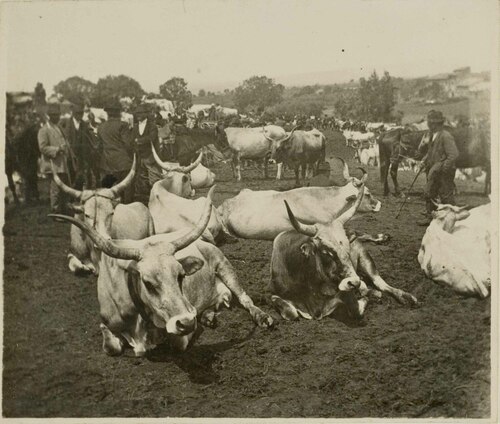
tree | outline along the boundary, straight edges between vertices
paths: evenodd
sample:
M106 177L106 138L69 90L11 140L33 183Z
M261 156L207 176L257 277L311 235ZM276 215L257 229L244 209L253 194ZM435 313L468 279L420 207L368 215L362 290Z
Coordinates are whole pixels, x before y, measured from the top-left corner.
M128 97L138 99L144 94L144 91L138 82L132 78L124 75L120 75L118 76L107 76L98 80L95 88L95 92L92 98L92 105L99 107L104 107L105 104L111 100L123 97Z
M273 80L264 76L253 76L245 81L234 90L235 98L235 104L239 110L253 109L259 112L263 111L267 107L280 103L283 97L284 90L284 86L280 84L276 84Z
M367 121L389 121L392 116L392 110L396 104L394 92L395 88L392 79L386 70L383 77L379 79L377 74L374 70L368 80L360 78L359 99L359 103L360 107L358 111L359 115L358 118Z
M187 88L187 84L183 78L178 77L174 77L159 86L159 90L160 94L166 99L174 102L176 109L180 111L185 110L192 106L192 94Z
M198 93L198 97L205 97L207 94L205 90L204 89L200 89Z
M62 81L57 84L54 88L54 92L60 95L65 99L75 104L78 103L83 103L90 102L95 93L96 88L96 84L81 77L77 76L74 76Z

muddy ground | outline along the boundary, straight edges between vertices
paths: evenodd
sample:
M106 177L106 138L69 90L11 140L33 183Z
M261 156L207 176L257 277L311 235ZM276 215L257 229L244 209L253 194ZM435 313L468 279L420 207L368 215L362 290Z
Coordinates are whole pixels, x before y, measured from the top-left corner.
M5 258L4 289L3 415L9 417L138 416L227 417L487 417L490 413L490 300L464 299L427 280L419 268L416 255L425 229L415 225L424 206L420 194L424 177L417 182L404 211L398 220L394 219L402 199L382 198L377 168L369 167L368 187L384 204L379 214L364 215L351 223L354 228L374 233L386 232L393 237L388 244L369 247L381 273L388 283L413 293L421 304L416 308L401 306L389 297L370 303L364 320L356 325L333 320L287 322L279 318L270 305L268 286L272 242L243 240L221 248L236 268L242 284L257 304L276 318L277 326L271 330L255 328L247 314L239 309L224 311L219 317L219 327L214 330L206 329L197 344L189 352L178 354L166 348L158 349L145 358L135 358L130 350L120 358L107 357L102 351L95 277L75 277L68 271L66 257L69 245L69 227L46 218L48 204L8 211L4 231ZM229 165L221 164L214 168L218 178L215 205L246 187L257 189L290 189L294 183L292 172L288 170L285 181L264 180L259 170L244 170L244 182L233 183ZM461 193L456 200L473 205L485 203L488 199L480 195L482 184L456 182ZM354 175L353 153L343 145L341 134L327 132L329 152L348 158ZM407 188L415 175L409 172L399 172L402 185ZM41 186L47 196L47 183L42 181Z

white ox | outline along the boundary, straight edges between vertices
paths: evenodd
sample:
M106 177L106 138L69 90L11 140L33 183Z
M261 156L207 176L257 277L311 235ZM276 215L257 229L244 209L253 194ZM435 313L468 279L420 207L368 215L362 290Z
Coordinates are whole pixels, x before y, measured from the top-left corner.
M170 234L155 235L141 240L107 240L90 226L74 218L61 215L51 215L76 225L90 237L103 253L97 287L101 321L100 326L103 338L103 349L106 354L115 356L123 353L126 341L133 349L136 356L142 356L157 345L166 341L179 350L184 350L200 335L198 321L213 327L215 313L222 305L230 305L233 293L259 326L268 327L272 325L272 318L254 305L251 299L239 285L233 268L218 249L206 243L200 242L194 243L203 232L210 218L212 188L208 196L201 218L194 229L187 231L183 229Z
M433 214L433 220L427 229L422 241L418 256L419 264L427 277L440 284L448 286L454 291L463 295L484 298L488 296L491 288L491 236L490 232L491 212L491 205L487 204L468 211L463 207L447 205L438 205L438 209Z
M268 164L267 157L271 152L272 144L275 140L279 140L283 142L290 138L290 133L288 136L283 128L275 125L268 125L263 127L249 128L238 128L230 127L225 129L229 146L232 152L232 158L233 176L239 181L241 181L241 162L243 159L264 160L264 177L268 178ZM277 179L281 178L281 172L282 164L278 163Z
M63 183L55 172L53 172L54 181L63 192L81 203L72 206L75 212L75 217L91 226L102 236L107 239L112 238L125 238L138 240L154 234L153 222L146 206L139 202L128 204L120 204L120 193L132 183L134 178L136 161L135 156L130 172L123 180L111 188L102 188L94 190L76 190ZM99 265L101 253L90 239L76 226L71 226L70 233L70 252L68 256L68 268L74 273L86 272L99 273Z
M196 161L189 165L184 167L175 162L165 162L160 159L155 150L152 144L152 150L154 158L157 163L164 171L164 178L170 178L175 185L179 187L179 177L185 185L189 182L192 189L211 187L215 182L215 175L212 171L201 164L203 153L201 151ZM168 190L183 197L187 197L182 194L173 190ZM186 180L185 176L189 176L189 181ZM194 190L192 190L192 195L194 195Z
M358 210L360 212L378 212L381 207L381 202L372 197L369 191L359 179L350 176L347 166L344 161L343 174L348 183L341 187L334 186L324 187L307 187L281 192L271 190L265 191L253 191L249 189L244 189L236 196L226 200L219 206L218 210L223 227L232 235L239 238L273 240L279 233L292 229L289 219L283 205L284 200L293 205L295 216L305 224L329 224L347 208L353 205L360 189L364 190L363 200Z

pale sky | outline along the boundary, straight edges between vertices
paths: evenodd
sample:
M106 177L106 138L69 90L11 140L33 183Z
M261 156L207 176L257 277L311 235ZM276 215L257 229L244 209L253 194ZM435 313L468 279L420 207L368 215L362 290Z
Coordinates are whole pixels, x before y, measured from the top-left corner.
M366 76L375 68L379 73L386 69L394 76L413 77L451 71L458 67L469 65L474 71L491 70L494 35L498 18L496 2L485 0L403 0L395 1L373 0L366 1L304 0L251 0L80 1L65 1L3 2L1 11L2 47L7 53L7 91L32 90L37 81L42 81L49 94L57 82L74 75L81 76L94 82L107 75L123 74L136 78L146 91L157 91L159 85L175 75L185 78L190 90L231 88L252 75L266 75L288 85L295 82L312 84L317 73L331 73L333 83Z

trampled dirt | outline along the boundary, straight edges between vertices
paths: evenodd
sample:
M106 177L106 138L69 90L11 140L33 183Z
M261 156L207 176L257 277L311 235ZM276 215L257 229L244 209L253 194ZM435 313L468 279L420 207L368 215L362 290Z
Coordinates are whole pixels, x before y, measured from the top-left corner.
M334 319L288 322L279 318L270 305L268 288L271 242L243 240L221 248L237 270L240 281L257 305L273 315L277 325L271 330L255 328L248 314L238 308L220 313L218 328L205 330L195 346L186 353L175 353L167 347L159 348L144 358L134 358L130 349L121 358L108 357L102 351L95 277L77 277L68 272L66 256L69 246L69 226L47 219L48 205L8 211L5 225L3 415L9 417L70 417L129 416L174 417L486 417L490 415L490 299L483 300L462 298L426 279L418 265L417 254L425 228L415 226L424 205L420 195L424 177L417 181L406 207L397 221L394 217L403 200L392 197L383 199L377 168L369 167L368 188L384 203L379 214L361 216L351 223L354 228L372 233L389 233L392 238L387 244L368 246L381 273L389 284L410 292L419 299L419 307L403 307L387 296L369 304L364 320L358 324L346 324ZM220 164L214 168L218 179L215 200L216 205L245 187L256 189L284 189L294 187L293 173L289 170L284 181L264 180L259 169L243 170L244 182L233 182L229 165ZM482 184L456 182L461 193L457 201L475 206L489 201L481 194ZM341 135L327 132L329 153L349 158L352 173L356 173L351 151L344 146ZM409 172L400 172L402 187L408 187L415 175Z

